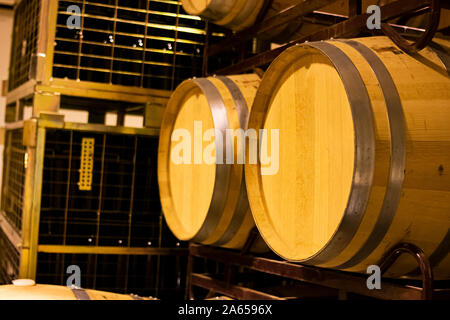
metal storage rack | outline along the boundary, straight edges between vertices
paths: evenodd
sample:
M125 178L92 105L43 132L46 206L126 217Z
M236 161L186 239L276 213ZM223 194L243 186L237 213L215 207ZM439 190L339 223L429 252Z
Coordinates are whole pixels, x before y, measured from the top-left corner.
M66 265L79 264L86 276L81 284L86 287L156 296L169 294L172 289L182 296L185 283L186 247L174 239L162 218L156 179L156 153L161 117L172 89L183 79L201 74L202 54L206 35L205 24L200 18L186 14L177 0L143 0L135 1L113 0L18 0L14 6L15 16L10 71L8 82L4 165L0 222L0 282L7 283L18 277L35 279L39 282L64 284ZM78 190L82 138L95 139L92 179L92 190ZM89 111L89 124L66 123L61 117L61 108ZM125 114L143 114L145 130L124 127ZM67 20L75 12L67 12L71 4L79 7L80 28L68 29ZM117 113L117 127L104 126L106 112ZM32 120L24 120L24 108L32 108ZM211 33L211 40L224 36L220 31Z
M418 263L417 273L422 277L422 282L383 281L381 290L369 290L366 285L366 277L356 274L285 262L271 255L264 257L252 255L248 251L258 234L256 228L242 252L235 252L191 243L189 249L188 276L189 299L195 299L195 288L203 288L207 299L217 294L237 299L293 299L303 297L318 297L346 299L350 294L380 299L450 299L450 286L448 281L437 283L433 281L432 263L421 249L409 244L400 243L387 252L379 265L384 274L400 255L407 254L412 255ZM333 0L303 1L264 21L259 20L254 26L234 34L215 44L206 42L203 58L203 75L219 74L224 75L250 72L264 73L262 69L289 47L308 41L318 41L347 36L355 37L363 32L367 33L366 22L369 15L362 12L361 0L349 0L349 17L337 16L315 11L333 2ZM450 9L448 2L429 0L399 0L381 7L382 33L388 36L405 52L412 53L430 44L438 28L441 7ZM267 31L280 26L300 17L323 23L323 29L299 39L294 40L273 50L251 54L247 48L248 41ZM406 18L428 12L430 13L429 26L423 30L402 25L388 24L387 20ZM214 70L210 69L210 60L229 49L234 50L235 58L230 65ZM283 283L283 289L277 293L254 286L265 282L271 275L276 277L275 283ZM404 37L408 37L415 40L413 44L408 43ZM290 286L285 286L287 281L294 283Z
M411 254L418 263L422 280L421 284L406 282L383 281L379 290L369 290L366 283L367 277L356 274L331 270L291 263L274 258L258 257L245 252L233 252L201 245L191 244L189 248L188 283L189 299L195 299L194 287L206 289L206 297L211 297L217 294L227 296L234 299L271 300L280 300L318 297L332 299L348 299L350 295L355 294L359 297L365 297L390 300L411 300L450 299L450 290L447 283L443 287L433 288L433 275L429 260L420 249L413 245L407 244L399 244L391 249L379 263L382 273L386 272L401 254ZM223 266L222 272L204 273L194 271L195 259L205 259ZM279 283L291 281L291 285L280 288L254 288L255 283L263 283L270 274L279 277ZM236 270L237 266L241 271L246 270L257 271L260 275L250 274L240 277ZM252 281L259 278L257 282Z
M179 1L169 0L145 0L135 1L109 0L105 1L93 0L62 1L56 0L19 0L15 6L15 20L7 98L7 122L23 120L23 106L33 106L33 116L38 117L40 112L59 112L60 108L88 110L92 114L91 123L101 123L107 110L119 114L119 124L123 124L123 113L138 113L145 116L145 126L158 128L163 110L172 90L184 79L201 74L202 56L206 33L205 24L199 17L187 15L183 10ZM68 29L67 22L70 17L79 17L80 25L78 29ZM211 39L224 37L222 32L211 32ZM80 10L79 15L67 9L75 4Z
M309 41L318 41L350 36L354 37L363 32L371 34L380 30L371 31L367 30L366 23L370 15L362 12L361 0L348 0L350 17L328 14L317 10L334 2L334 0L320 0L318 1L303 1L296 5L290 7L270 18L256 24L248 29L238 32L215 44L206 43L203 58L203 75L213 74L222 75L242 73L266 66L285 50L289 47ZM387 35L401 48L407 52L413 52L426 46L430 43L437 30L439 24L441 8L450 9L448 2L431 0L399 0L380 7L381 11L382 28L381 32ZM283 25L298 18L308 19L313 22L321 22L323 28L299 39L295 39L275 49L253 54L245 51L246 43L250 40L267 31ZM403 25L391 24L387 22L393 19L418 15L430 13L429 25L424 29L413 28ZM215 70L210 70L209 61L230 48L239 52L231 65ZM417 38L414 44L409 45L402 36L411 36ZM397 21L402 22L402 18Z
M67 265L78 264L82 271L82 283L84 287L162 297L184 295L187 250L184 244L175 239L164 222L160 206L156 172L158 129L144 129L63 122L63 116L41 113L41 118L8 124L6 129L8 140L6 145L2 204L0 216L0 242L1 248L0 281L6 283L15 278L30 278L42 283L65 284ZM90 160L83 159L83 142L86 138L91 141ZM89 179L81 176L82 171L93 177ZM90 185L82 189L83 183Z

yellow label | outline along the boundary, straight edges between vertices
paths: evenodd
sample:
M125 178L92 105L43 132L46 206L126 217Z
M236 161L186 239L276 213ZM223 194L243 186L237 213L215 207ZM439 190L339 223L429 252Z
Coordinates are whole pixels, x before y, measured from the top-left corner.
M79 190L86 191L90 191L92 188L92 177L94 156L94 152L95 138L82 138L82 145L80 167L79 171L80 175L78 186L79 184Z

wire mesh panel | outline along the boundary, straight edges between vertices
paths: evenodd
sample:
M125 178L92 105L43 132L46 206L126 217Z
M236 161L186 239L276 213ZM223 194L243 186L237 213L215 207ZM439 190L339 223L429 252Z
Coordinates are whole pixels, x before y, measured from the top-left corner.
M157 158L157 137L105 133L83 132L67 130L47 129L44 163L39 244L110 246L153 247L161 245L176 246L177 241L169 231L163 226L156 172ZM90 191L79 187L81 163L82 141L87 138L94 140L93 154L92 181Z
M162 216L156 175L158 137L46 128L46 136L43 175L39 237L39 245L53 245L102 246L132 248L173 248L185 246L172 235ZM184 298L186 258L178 256L73 254L53 253L38 253L37 281L41 283L64 284L68 276L65 272L69 265L79 265L82 271L83 287L122 293L133 293L143 295L174 297ZM91 159L91 169L83 164L83 142L89 141L92 148ZM91 170L92 179L90 188L80 187L80 171Z
M163 0L137 0L133 1L117 0L75 0L71 1L59 1L55 43L53 77L63 78L148 88L171 90L184 79L201 74L203 48L205 40L205 23L198 17L187 15L183 10L179 1ZM80 28L71 30L67 26L67 21L71 13L67 12L68 6L77 5L81 13Z
M16 279L19 275L20 257L19 253L0 227L0 285L6 284L10 284L12 280Z
M68 265L76 265L80 267L81 275L81 287L119 293L137 294L141 296L150 296L162 299L184 299L186 283L187 256L175 256L115 255L72 254L38 253L37 283L65 285L70 274L66 273Z
M11 53L9 79L9 92L27 81L33 56L37 53L37 46L41 0L21 0L15 11L13 37Z
M15 228L19 232L22 227L22 220L23 198L25 179L26 151L26 147L23 146L23 129L6 130L5 141L4 161L3 174L3 183L1 207L9 221Z

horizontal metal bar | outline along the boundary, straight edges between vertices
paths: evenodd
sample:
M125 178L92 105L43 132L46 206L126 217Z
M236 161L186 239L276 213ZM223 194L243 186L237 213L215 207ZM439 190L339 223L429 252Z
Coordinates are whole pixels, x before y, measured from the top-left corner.
M190 54L182 52L179 51L175 52L171 50L157 49L139 47L135 47L119 45L115 44L114 47L117 48L136 51L142 51L154 53L169 54L173 55L174 54L182 56L188 56L201 57L201 55L195 54ZM83 40L83 45L87 44L96 46L107 47L109 48L113 46L109 43L107 43L88 41ZM79 40L70 39L58 37L55 38L56 41L62 41L75 43L79 44Z
M204 45L204 43L202 42L194 41L185 39L168 37L157 36L141 34L124 32L115 31L114 33L115 35L126 36L135 38L139 38L149 40L169 41L173 42L189 44L200 45ZM92 28L90 28L83 26L83 31L88 31L106 34L111 35L112 31L110 30L104 30ZM65 25L57 24L57 27L62 28L67 28L67 26Z
M140 73L130 72L126 71L114 70L109 69L95 68L79 66L66 65L62 64L54 64L53 66L57 68L76 69L88 71L100 72L105 73L111 73L121 75L128 75L137 77L141 77L143 75ZM167 79L171 79L171 77L167 76L163 76L148 74L147 76L147 74L143 76L146 77L154 78Z
M53 121L49 120L39 119L38 122L39 127L44 128L53 128L69 130L84 131L106 133L115 133L135 135L155 136L159 136L159 129L145 128L124 127L118 126L109 126L98 124L89 124L81 123L63 122Z
M270 63L285 50L297 44L303 43L307 41L318 41L341 37L360 30L365 27L369 14L365 14L356 16L307 36L290 42L285 45L270 51L265 52L240 62L234 65L216 71L215 74L221 75L241 73ZM427 3L422 0L399 0L381 7L381 12L382 20L387 20L395 18L403 14L429 6L429 3Z
M191 276L191 284L194 286L200 287L211 290L212 292L222 294L237 300L285 300L285 299L272 295L247 288L235 285L227 285L227 283L223 281L218 280L211 277L199 274L193 273Z
M285 277L291 279L355 293L380 299L397 300L395 299L410 300L421 300L422 289L410 286L404 286L387 282L382 282L382 289L378 290L368 290L366 282L366 278L362 275L312 267L281 261L239 254L234 252L193 244L191 244L189 249L192 256L209 259L215 261L241 266L257 271Z
M36 84L37 84L36 80L32 79L31 79L19 86L19 87L15 88L7 93L7 104L14 103L12 102L17 102L18 99L24 98L32 95L35 89Z
M118 10L122 10L142 13L146 13L156 15L161 15L165 16L178 17L188 19L197 20L201 20L201 18L197 16L196 16L166 12L157 11L142 9L128 7L120 6L118 7L117 8ZM115 5L111 5L87 1L75 0L71 0L70 2L82 4L95 6L99 7L103 7L107 8L116 9L116 7ZM177 5L179 5L178 2ZM176 1L171 1L174 2Z
M139 25L154 28L167 30L174 31L183 32L193 34L205 35L205 30L188 27L181 27L174 25L169 25L154 23L149 23L132 20L129 20L118 18L103 16L88 14L79 14L82 18L90 18L99 20L116 21L114 22L126 23L135 25ZM63 11L58 14L71 15L73 13Z
M7 131L10 130L22 129L24 126L24 121L20 120L22 121L10 122L4 124L5 128Z
M433 299L436 300L450 300L450 289L434 289L433 294Z
M172 92L167 90L142 88L100 83L89 81L80 81L65 79L53 78L49 86L43 85L36 86L35 91L56 92L66 96L73 96L97 99L123 101L137 103L145 103L150 102L165 105Z
M157 255L164 256L168 255L181 256L186 256L188 253L188 249L184 248L156 248L134 247L118 247L96 246L75 246L53 245L38 245L38 252L47 253L79 254L89 254L112 255Z

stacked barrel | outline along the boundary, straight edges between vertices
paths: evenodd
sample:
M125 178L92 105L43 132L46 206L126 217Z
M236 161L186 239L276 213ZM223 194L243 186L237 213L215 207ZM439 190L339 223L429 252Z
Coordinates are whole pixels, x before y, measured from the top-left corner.
M354 272L365 272L369 265L377 264L390 248L401 242L411 243L421 248L430 259L436 278L450 279L450 173L450 72L449 41L444 41L413 56L404 53L386 37L372 37L360 39L312 42L292 47L275 59L260 81L256 75L246 75L186 80L172 95L163 120L159 154L159 180L164 213L170 227L178 238L205 244L237 249L242 247L254 222L267 246L284 259L305 264ZM181 149L179 143L188 136L195 138L197 123L202 123L203 131L213 128L225 134L226 128L241 129L268 134L246 135L245 174L241 163L225 161L226 143L217 143L211 147L205 142L201 154L215 154L215 161L207 163L182 162L197 146ZM386 276L415 276L417 265L412 257L401 257ZM252 146L259 148L257 162L249 161ZM242 146L233 142L234 155L239 154ZM215 137L203 137L209 144Z
M257 22L261 22L274 16L281 11L298 4L306 0L273 0L269 1L259 0L181 0L184 10L192 15L197 15L215 24L220 25L235 31L240 31L252 26ZM308 22L300 18L258 36L265 40L269 40L277 43L281 43L300 38L324 28L323 26ZM315 1L317 10L331 15L346 16L350 16L349 0L336 0L334 1ZM399 23L413 27L422 28L426 28L429 23L427 15L417 15ZM361 7L365 14L368 7L372 5L382 6L398 0L361 0ZM450 10L442 9L439 29L443 29L450 26Z

